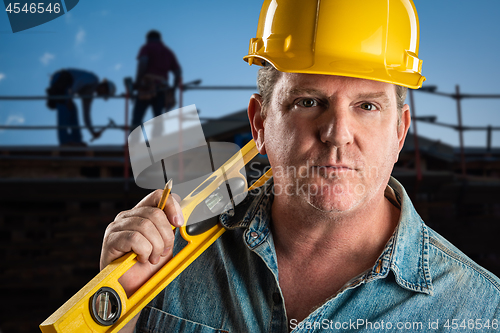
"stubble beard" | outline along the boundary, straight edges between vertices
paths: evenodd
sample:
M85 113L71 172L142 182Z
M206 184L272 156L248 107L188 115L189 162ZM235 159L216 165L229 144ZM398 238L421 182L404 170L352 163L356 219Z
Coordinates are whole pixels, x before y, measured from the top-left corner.
M275 195L284 195L289 197L288 200L299 203L300 201L305 202L316 210L325 213L344 214L358 207L363 202L362 197L366 190L363 184L363 171L351 169L338 172L332 168L315 166L314 162L307 161L306 164L298 167L292 166L284 167L280 166L273 168L273 172L276 178L275 185ZM355 179L360 179L360 182L356 182Z

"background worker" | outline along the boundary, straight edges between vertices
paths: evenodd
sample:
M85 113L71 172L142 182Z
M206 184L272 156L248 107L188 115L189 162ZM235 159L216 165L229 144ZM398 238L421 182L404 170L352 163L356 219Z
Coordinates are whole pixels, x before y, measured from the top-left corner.
M162 42L160 32L151 29L146 36L147 43L142 46L137 57L138 60L135 87L138 91L138 95L134 106L132 120L132 130L141 124L148 107L152 106L154 117L159 116L164 110L169 111L175 104L175 90L179 85L181 81L181 69L177 60L173 52ZM172 72L174 76L172 88L169 85L169 72Z
M51 76L50 86L47 90L48 96L67 96L67 99L48 99L47 102L48 109L57 110L58 138L61 145L82 146L86 145L82 140L81 129L80 131L77 109L72 97L76 95L82 96L82 103L83 117L85 125L90 132L93 138L98 138L102 132L94 130L91 119L91 109L92 97L95 93L99 96L111 96L115 94L116 88L113 82L104 79L99 83L98 77L93 73L88 71L76 69L64 69L56 72Z
M332 0L316 2L297 0L265 0L256 38L251 39L247 62L263 66L258 75L259 94L251 96L248 112L253 137L260 153L268 156L274 175L263 187L250 193L240 205L221 214L219 221L228 230L145 308L124 330L145 331L200 332L217 331L240 332L322 332L326 331L373 332L385 331L470 332L472 327L482 332L496 332L500 318L500 280L476 264L422 221L401 184L390 175L402 148L411 122L410 108L404 103L407 87L419 88L424 80L418 55L418 18L411 0ZM101 255L101 268L129 251L137 252L139 263L119 279L129 296L186 244L178 234L174 237L170 225L179 226L183 223L180 205L171 197L163 212L156 208L162 191L156 191L146 197L133 209L120 213L106 230Z

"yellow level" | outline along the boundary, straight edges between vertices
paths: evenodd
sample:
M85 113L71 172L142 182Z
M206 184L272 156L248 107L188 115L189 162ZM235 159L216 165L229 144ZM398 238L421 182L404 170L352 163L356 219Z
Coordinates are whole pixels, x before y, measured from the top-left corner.
M189 243L167 263L129 298L126 294L118 280L125 272L137 262L135 253L131 252L115 260L106 267L78 292L40 325L40 329L45 333L54 332L117 332L137 314L225 231L224 227L219 223L199 235L190 235L186 230L186 225L189 218L194 209L216 190L225 181L234 177L244 178L239 170L258 154L254 141L252 140L211 175L180 203L186 224L180 229L181 236ZM261 186L273 175L271 169L251 186L248 190Z

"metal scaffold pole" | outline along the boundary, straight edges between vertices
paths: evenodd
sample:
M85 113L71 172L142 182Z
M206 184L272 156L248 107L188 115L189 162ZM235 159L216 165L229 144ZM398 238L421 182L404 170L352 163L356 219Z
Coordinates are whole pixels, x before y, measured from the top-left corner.
M456 91L455 98L457 102L457 112L458 124L459 138L460 152L461 164L462 176L466 177L466 171L465 156L464 151L463 130L462 120L461 103L461 98L459 85L456 85Z
M129 188L129 167L130 163L129 159L128 140L128 134L129 130L128 125L129 103L129 91L127 90L125 97L125 120L124 118L125 123L124 128L124 183L125 191L128 192Z
M420 156L419 143L417 129L417 121L413 121L413 129L415 156L415 164L417 176L417 182L420 182L422 180L421 163ZM411 112L413 114L413 118L416 118L416 110L414 100L413 90L409 89L410 96Z

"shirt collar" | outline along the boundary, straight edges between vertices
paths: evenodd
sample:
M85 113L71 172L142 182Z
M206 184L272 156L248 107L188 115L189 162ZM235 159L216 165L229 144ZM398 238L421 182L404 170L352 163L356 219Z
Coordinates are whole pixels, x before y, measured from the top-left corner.
M433 295L433 290L429 266L429 236L427 228L414 208L409 197L401 184L391 176L385 196L394 204L399 203L401 211L399 223L394 233L386 245L384 250L371 270L364 277L368 280L386 277L391 270L394 274L396 282L403 288L413 291ZM273 198L273 183L272 179L261 187L248 192L246 198L235 208L227 211L220 216L221 223L227 229L246 228L245 239L250 249L257 247L265 241L270 233L271 209Z
M394 273L396 277L396 282L401 286L407 289L433 295L433 289L430 271L429 256L429 233L427 228L415 209L409 197L401 184L391 176L388 186L393 189L397 199L401 206L401 211L399 223L392 238L393 246L390 262L390 268Z

